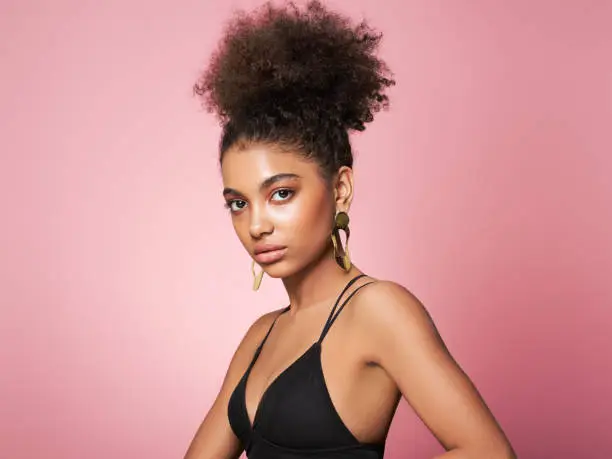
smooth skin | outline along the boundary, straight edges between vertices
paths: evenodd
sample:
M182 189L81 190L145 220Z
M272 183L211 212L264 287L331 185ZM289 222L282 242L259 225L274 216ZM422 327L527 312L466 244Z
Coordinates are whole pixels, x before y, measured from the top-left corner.
M516 455L503 431L469 378L450 354L423 304L407 289L391 281L378 280L359 291L345 307L323 342L321 360L330 396L341 418L357 439L363 442L381 442L385 437L402 395L447 451L434 459L515 459ZM246 390L246 402L249 419L253 419L262 395L271 382L317 340L336 297L349 280L362 272L354 265L348 273L339 268L334 258L330 235L335 211L349 211L355 189L352 168L342 167L328 184L317 164L294 151L287 151L274 145L241 143L226 152L222 164L224 195L238 239L252 257L257 243L281 244L287 247L285 257L276 263L261 266L269 277L282 279L290 301L290 310L279 317L250 375ZM247 331L234 354L217 397L198 429L184 459L238 459L243 449L230 427L227 415L229 397L247 368L258 345L281 309L259 317ZM373 279L366 277L356 282L351 290Z

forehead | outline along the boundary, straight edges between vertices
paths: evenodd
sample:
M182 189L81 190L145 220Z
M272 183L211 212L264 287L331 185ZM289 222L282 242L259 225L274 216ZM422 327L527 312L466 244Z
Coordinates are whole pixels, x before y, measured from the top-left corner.
M318 165L298 152L286 151L266 145L258 144L239 149L230 149L224 155L221 169L224 186L248 187L257 185L268 177L282 173L294 173L305 179L320 179Z

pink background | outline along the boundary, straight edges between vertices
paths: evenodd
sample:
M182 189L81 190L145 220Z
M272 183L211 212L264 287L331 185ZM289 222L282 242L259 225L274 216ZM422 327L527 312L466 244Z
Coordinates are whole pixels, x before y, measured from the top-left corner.
M213 400L234 349L249 324L263 312L286 305L281 283L265 278L260 293L251 292L250 261L235 236L221 199L217 157L218 126L191 95L191 86L215 43L232 6L253 6L253 2L160 1L6 0L0 4L0 202L3 219L0 231L0 458L180 458ZM608 1L394 1L338 0L331 5L359 17L364 14L387 35L382 50L397 78L390 112L384 113L362 134L355 136L357 195L352 211L352 254L358 265L376 277L399 281L426 304L452 352L475 382L512 441L521 458L609 458L612 441L612 286L612 4ZM429 458L443 450L403 401L391 429L386 458Z

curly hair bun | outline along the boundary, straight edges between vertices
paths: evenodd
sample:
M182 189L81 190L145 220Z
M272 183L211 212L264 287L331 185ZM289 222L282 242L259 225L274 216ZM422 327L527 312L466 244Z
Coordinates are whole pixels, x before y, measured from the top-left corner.
M360 131L365 129L365 123L373 121L373 114L388 105L388 98L383 92L394 83L384 62L375 56L382 35L374 32L365 22L353 25L348 19L326 9L320 2L310 0L302 11L293 3L276 6L269 2L251 13L238 12L227 25L224 37L212 57L207 70L194 86L195 93L201 96L208 111L215 112L223 123L240 119L252 118L274 122L278 125L311 126L316 122Z

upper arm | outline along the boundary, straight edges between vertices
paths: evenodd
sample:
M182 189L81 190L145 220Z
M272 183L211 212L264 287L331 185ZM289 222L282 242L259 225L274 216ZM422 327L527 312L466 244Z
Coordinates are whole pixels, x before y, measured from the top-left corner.
M274 313L269 313L264 315L252 324L242 339L231 360L219 391L210 409L197 430L185 455L184 459L234 459L239 457L242 452L242 447L238 439L231 429L227 415L227 408L230 396L249 364L259 342L273 318Z
M369 333L374 361L386 370L393 379L408 402L430 430L447 450L458 448L484 453L484 457L494 457L494 453L504 457L513 457L512 449L506 437L474 385L450 354L425 308L416 297L403 287L392 282L378 282L363 291L360 310Z

